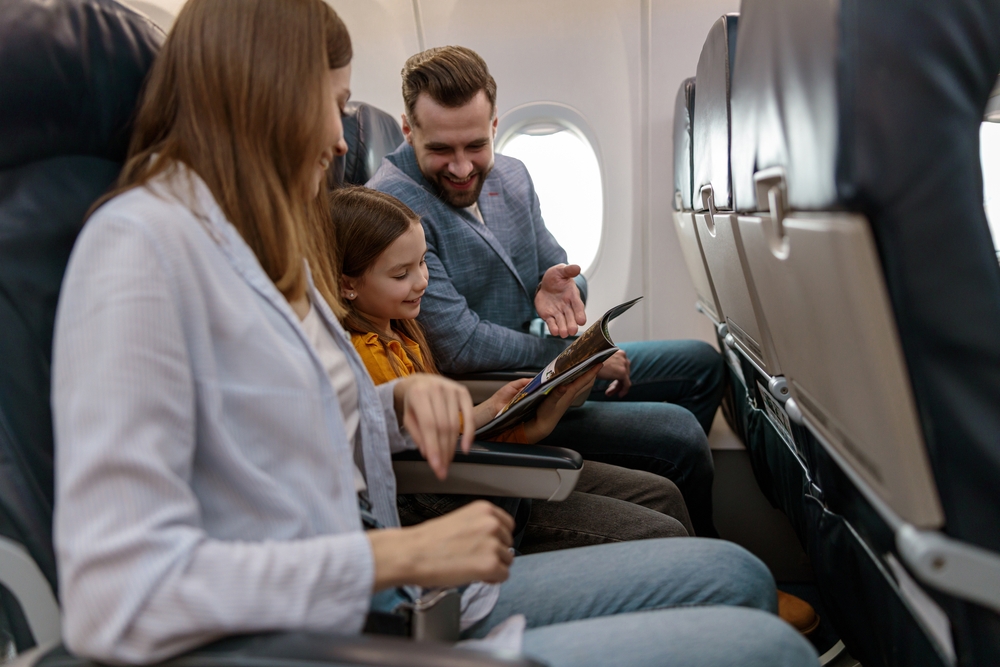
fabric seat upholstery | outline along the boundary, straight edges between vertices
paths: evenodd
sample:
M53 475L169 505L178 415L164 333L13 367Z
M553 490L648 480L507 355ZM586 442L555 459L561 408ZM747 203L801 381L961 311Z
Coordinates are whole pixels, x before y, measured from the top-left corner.
M6 2L0 16L0 140L0 358L5 361L0 366L0 534L24 545L54 589L57 585L51 531L53 492L53 440L49 402L49 383L53 321L62 277L70 251L90 206L115 181L126 153L131 115L146 73L162 40L162 33L145 18L120 5L100 0L63 0L58 3L37 1ZM16 612L8 599L5 608L17 626ZM22 626L17 643L26 642Z

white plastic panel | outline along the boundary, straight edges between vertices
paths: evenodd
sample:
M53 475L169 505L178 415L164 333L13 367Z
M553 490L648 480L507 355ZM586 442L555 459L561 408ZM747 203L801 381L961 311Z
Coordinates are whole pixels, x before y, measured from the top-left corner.
M698 303L708 317L717 324L723 321L724 314L717 301L711 279L708 275L693 213L689 211L673 211L673 219L684 260L698 299Z
M913 397L881 269L867 220L857 214L798 214L784 219L782 237L770 223L770 217L739 216L738 225L746 242L746 256L790 391L804 418L869 487L896 515L920 528L940 528L944 519L927 457Z
M712 325L691 307L696 298L672 224L672 123L674 95L682 80L694 74L700 49L710 26L722 14L739 10L739 0L513 0L494 3L451 0L326 0L341 14L351 33L354 46L352 96L398 116L403 112L399 73L406 58L425 47L459 43L475 49L485 57L498 83L500 113L531 102L561 103L577 109L592 127L603 176L604 236L596 261L589 273L591 292L588 308L591 318L629 297L644 293L643 316L624 319L614 327L617 339L694 337L714 341ZM152 15L159 24L169 23L186 0L124 0Z
M674 103L679 86L684 79L695 75L699 56L710 27L722 15L740 10L739 0L653 0L649 5L649 158L648 188L645 194L649 216L649 232L647 250L648 281L652 288L650 334L652 338L691 337L715 341L715 335L710 321L692 308L694 292L671 221L673 201L673 121Z
M414 3L410 0L326 0L340 15L351 35L354 57L352 61L352 99L366 102L392 114L398 121L403 113L400 72L406 59L421 50Z
M752 361L770 376L780 375L781 370L771 347L769 336L760 311L750 271L746 268L743 253L743 244L735 214L718 212L713 213L694 213L698 234L713 286L730 332L741 350L750 357Z

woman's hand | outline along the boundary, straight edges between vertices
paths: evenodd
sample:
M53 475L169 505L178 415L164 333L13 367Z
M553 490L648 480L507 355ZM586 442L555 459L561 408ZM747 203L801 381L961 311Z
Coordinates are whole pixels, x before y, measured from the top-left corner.
M568 409L581 394L589 394L603 364L598 364L571 382L556 387L540 404L533 419L524 424L525 435L528 443L536 443L543 439L552 432L556 425Z
M399 422L410 434L437 477L442 480L446 478L449 465L455 453L455 446L461 430L461 446L463 453L469 451L475 432L475 418L471 397L467 389L458 383L438 375L418 373L401 379L394 386L394 404Z
M478 500L456 511L409 528L367 531L367 535L371 543L375 564L375 591L395 586L410 584L426 587L454 587L477 581L499 583L507 580L513 556L509 549L513 543L512 533L515 523L511 516L488 501Z
M599 373L598 378L605 380L613 380L604 392L608 397L613 396L624 397L628 392L631 386L630 373L630 362L626 354L623 350L619 350L605 361L603 370Z

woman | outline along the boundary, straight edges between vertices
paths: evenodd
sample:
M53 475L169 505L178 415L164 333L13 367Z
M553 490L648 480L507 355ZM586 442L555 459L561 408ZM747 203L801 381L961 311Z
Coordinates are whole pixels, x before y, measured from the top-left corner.
M418 375L374 388L349 342L309 278L303 245L324 221L319 192L325 165L345 149L335 105L344 105L349 93L350 40L340 19L320 0L190 0L181 11L148 79L120 186L86 223L69 262L57 318L53 375L57 476L55 530L66 643L77 654L113 662L152 663L227 634L280 630L356 633L395 586L457 586L486 581L466 588L465 637L479 637L515 612L527 615L524 651L555 664L662 663L715 664L738 655L743 664L808 664L816 659L808 645L772 615L775 587L763 565L735 546L693 539L626 543L524 557L513 564L509 553L511 517L483 502L412 528L398 529L389 450L404 448L407 431L438 473L444 476L459 433L459 413L471 424L471 402L464 389L440 377ZM379 521L390 529L362 531L359 497ZM737 604L755 609L685 605Z

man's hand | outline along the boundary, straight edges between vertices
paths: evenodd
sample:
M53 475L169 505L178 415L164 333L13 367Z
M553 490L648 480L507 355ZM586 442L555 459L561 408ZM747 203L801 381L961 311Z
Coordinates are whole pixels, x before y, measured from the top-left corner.
M582 271L578 265L557 264L549 268L543 276L534 300L534 305L537 313L547 324L551 334L564 338L576 334L579 326L587 322L583 303L577 286L574 279Z
M458 510L410 528L367 531L366 535L371 543L375 564L375 590L408 584L430 587L454 587L477 581L499 583L507 580L513 556L510 550L515 522L508 514L488 501L478 500Z
M398 420L411 436L437 477L442 480L446 478L449 465L454 455L456 442L462 431L461 447L463 452L468 453L475 434L475 418L471 397L467 389L459 383L437 375L418 373L399 380L394 387L394 403Z
M624 350L620 350L603 362L603 367L601 371L598 375L599 380L613 380L604 392L609 397L613 396L624 397L628 392L631 386L630 373L630 363Z

